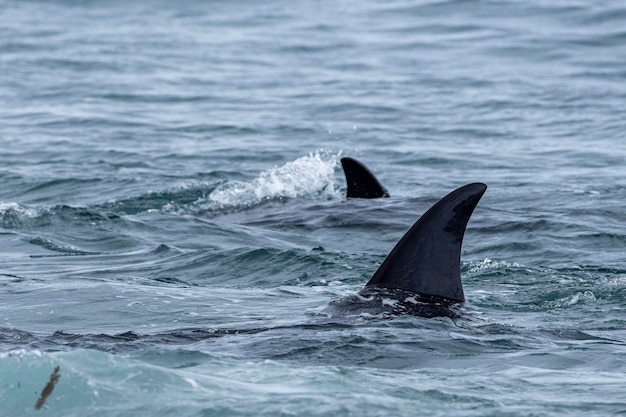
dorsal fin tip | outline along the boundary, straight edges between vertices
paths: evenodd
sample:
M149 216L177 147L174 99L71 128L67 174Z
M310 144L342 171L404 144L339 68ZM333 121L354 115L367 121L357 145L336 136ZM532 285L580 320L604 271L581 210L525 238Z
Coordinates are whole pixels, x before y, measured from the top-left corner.
M371 171L362 163L354 158L346 157L340 159L346 179L347 187L347 198L373 198L390 197L387 189L383 186Z
M428 297L440 298L452 302L461 302L465 301L460 272L460 257L463 238L467 224L476 206L488 187L482 183L472 183L459 188L448 194L431 207L410 229L398 242L364 288L378 287L405 290Z

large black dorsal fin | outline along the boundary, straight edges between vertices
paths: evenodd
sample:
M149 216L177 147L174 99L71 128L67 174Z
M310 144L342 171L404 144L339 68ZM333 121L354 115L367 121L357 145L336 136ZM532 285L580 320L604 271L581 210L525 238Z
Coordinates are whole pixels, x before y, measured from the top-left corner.
M462 187L452 192L433 205L411 228L396 245L365 287L377 287L406 290L425 296L439 297L454 302L464 302L464 295L460 273L460 258L462 241L466 227L475 207L486 190L487 186L481 183L474 183Z
M371 171L363 164L357 160L349 157L343 157L341 161L347 184L347 198L371 198L390 197L385 187L383 187Z

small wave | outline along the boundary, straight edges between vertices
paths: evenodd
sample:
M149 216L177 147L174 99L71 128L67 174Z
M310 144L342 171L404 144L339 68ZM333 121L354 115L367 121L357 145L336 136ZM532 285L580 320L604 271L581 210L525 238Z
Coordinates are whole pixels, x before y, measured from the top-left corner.
M107 214L84 207L75 207L64 205L60 205L49 207L29 207L23 206L17 203L12 202L10 203L0 203L0 226L6 229L14 229L28 227L40 227L47 226L53 223L84 223L93 225L118 217L114 214Z
M229 182L217 187L208 197L210 201L216 203L223 208L241 206L250 206L268 200L279 198L291 198L320 195L330 198L338 197L338 192L335 187L334 180L334 174L339 155L324 151L318 151L302 157L278 167L274 167L261 173L258 177L248 182Z
M3 228L10 229L18 227L22 225L25 219L29 219L36 218L40 214L38 210L22 206L14 202L7 203L0 203L0 224Z
M476 273L485 271L504 270L511 268L519 267L520 265L516 263L512 263L504 261L494 261L488 258L487 258L482 261L476 262L472 262L463 269L470 273Z
M324 253L294 249L283 250L279 249L257 248L255 249L238 249L226 251L196 259L197 265L205 265L209 261L211 265L210 279L213 284L219 279L226 279L232 285L246 283L273 285L318 285L320 279L335 271L337 260L333 259L333 255ZM233 270L232 265L238 265L237 269Z
M544 308L555 309L571 307L583 303L594 303L597 299L595 295L592 291L580 291L573 294L554 300L544 302L542 306Z
M65 255L88 255L94 253L81 250L73 245L68 245L56 242L52 240L46 238L38 237L33 238L29 239L29 243L33 244L55 252L59 252ZM41 257L42 255L37 256L33 255L33 257Z
M119 214L132 215L147 212L184 213L186 212L185 208L193 204L193 202L206 197L207 189L212 187L210 184L202 182L190 182L173 188L157 191L150 191L142 195L134 196L119 200L111 200L97 207L99 210L112 211Z

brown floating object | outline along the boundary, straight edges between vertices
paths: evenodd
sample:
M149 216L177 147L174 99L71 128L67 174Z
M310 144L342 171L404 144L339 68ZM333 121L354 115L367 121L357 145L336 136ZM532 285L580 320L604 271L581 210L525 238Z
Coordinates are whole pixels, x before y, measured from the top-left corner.
M49 381L46 385L42 391L40 397L37 401L35 405L35 409L39 410L44 404L48 396L52 393L54 388L60 377L59 371L61 367L57 366L56 367L50 377Z

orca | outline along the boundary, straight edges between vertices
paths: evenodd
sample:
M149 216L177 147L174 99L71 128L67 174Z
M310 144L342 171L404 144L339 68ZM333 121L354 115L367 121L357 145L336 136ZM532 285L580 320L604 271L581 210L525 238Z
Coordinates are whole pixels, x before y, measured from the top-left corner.
M386 197L390 197L386 188L382 186L378 179L375 176L364 164L357 160L349 157L345 157L341 159L342 167L346 178L347 186L347 198L364 198L368 199Z
M444 197L423 214L395 246L365 286L355 295L331 302L332 305L350 313L369 313L373 315L387 314L391 315L408 314L426 317L434 317L441 316L456 317L455 307L465 302L460 270L461 247L467 224L474 210L487 188L483 183L472 183L459 188Z

